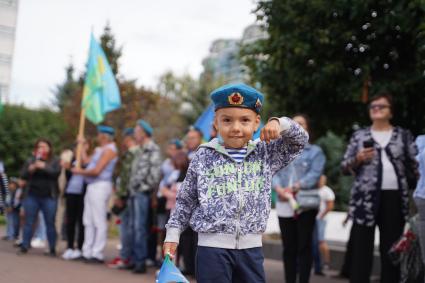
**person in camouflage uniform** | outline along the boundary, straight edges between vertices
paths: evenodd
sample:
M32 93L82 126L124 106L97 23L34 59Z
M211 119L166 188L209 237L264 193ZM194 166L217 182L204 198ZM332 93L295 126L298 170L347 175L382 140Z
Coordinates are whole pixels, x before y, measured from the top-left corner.
M160 180L161 174L160 170L161 160L160 148L152 141L153 129L145 120L139 120L134 129L134 136L139 146L135 153L135 158L132 164L129 186L129 202L128 202L130 217L130 221L132 225L133 254L132 259L134 266L133 273L146 273L146 261L148 257L148 229L149 225L148 223L152 198L156 193Z
M113 213L120 217L120 237L121 245L120 256L113 259L107 266L111 268L126 269L130 269L134 267L129 260L132 256L132 234L130 233L131 229L130 215L127 203L129 196L129 185L131 174L132 165L134 161L138 147L137 143L134 137L134 128L126 128L123 133L123 139L122 146L124 152L120 159L118 175L116 184L115 199L113 209L112 208Z

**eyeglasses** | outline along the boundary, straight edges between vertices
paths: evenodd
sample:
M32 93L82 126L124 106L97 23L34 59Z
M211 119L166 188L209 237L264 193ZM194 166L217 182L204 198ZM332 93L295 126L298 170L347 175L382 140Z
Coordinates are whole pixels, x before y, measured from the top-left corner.
M369 109L372 110L382 110L386 108L390 108L390 106L389 105L381 104L371 104L370 106L369 104Z

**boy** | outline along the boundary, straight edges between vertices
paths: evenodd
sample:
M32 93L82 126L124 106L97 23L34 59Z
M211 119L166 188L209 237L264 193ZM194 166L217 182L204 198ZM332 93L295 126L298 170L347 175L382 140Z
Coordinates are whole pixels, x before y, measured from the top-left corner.
M221 138L200 146L192 160L183 184L178 192L176 207L167 225L167 234L163 251L173 256L177 247L180 235L189 224L198 234L198 243L196 279L198 283L215 282L265 282L265 276L263 267L262 234L265 230L270 210L271 196L271 182L273 174L291 162L302 150L308 139L308 135L299 125L288 118L271 118L261 131L261 140L251 141L253 134L260 125L260 112L263 101L263 95L255 89L243 84L233 84L224 86L212 92L211 96L216 110L214 124Z
M17 240L19 236L20 224L20 212L21 202L22 190L19 186L18 179L16 178L10 178L9 187L9 193L6 199L7 215L7 240Z

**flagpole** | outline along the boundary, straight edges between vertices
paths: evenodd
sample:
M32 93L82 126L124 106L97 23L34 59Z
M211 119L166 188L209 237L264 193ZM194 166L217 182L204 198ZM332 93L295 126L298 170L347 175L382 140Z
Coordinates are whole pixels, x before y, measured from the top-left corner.
M80 117L78 134L77 139L76 161L76 168L81 168L81 156L82 148L83 144L82 141L84 137L85 123L85 110L83 107L81 110Z

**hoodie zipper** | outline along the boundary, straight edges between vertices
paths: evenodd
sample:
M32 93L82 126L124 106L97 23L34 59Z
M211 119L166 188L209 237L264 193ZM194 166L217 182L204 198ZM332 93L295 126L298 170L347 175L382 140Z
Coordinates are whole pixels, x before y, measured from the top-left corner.
M237 215L236 232L236 236L235 240L236 240L235 248L238 249L239 249L240 234L240 223L241 205L241 177L241 172L243 164L243 162L238 164L237 174L238 182L238 208Z

